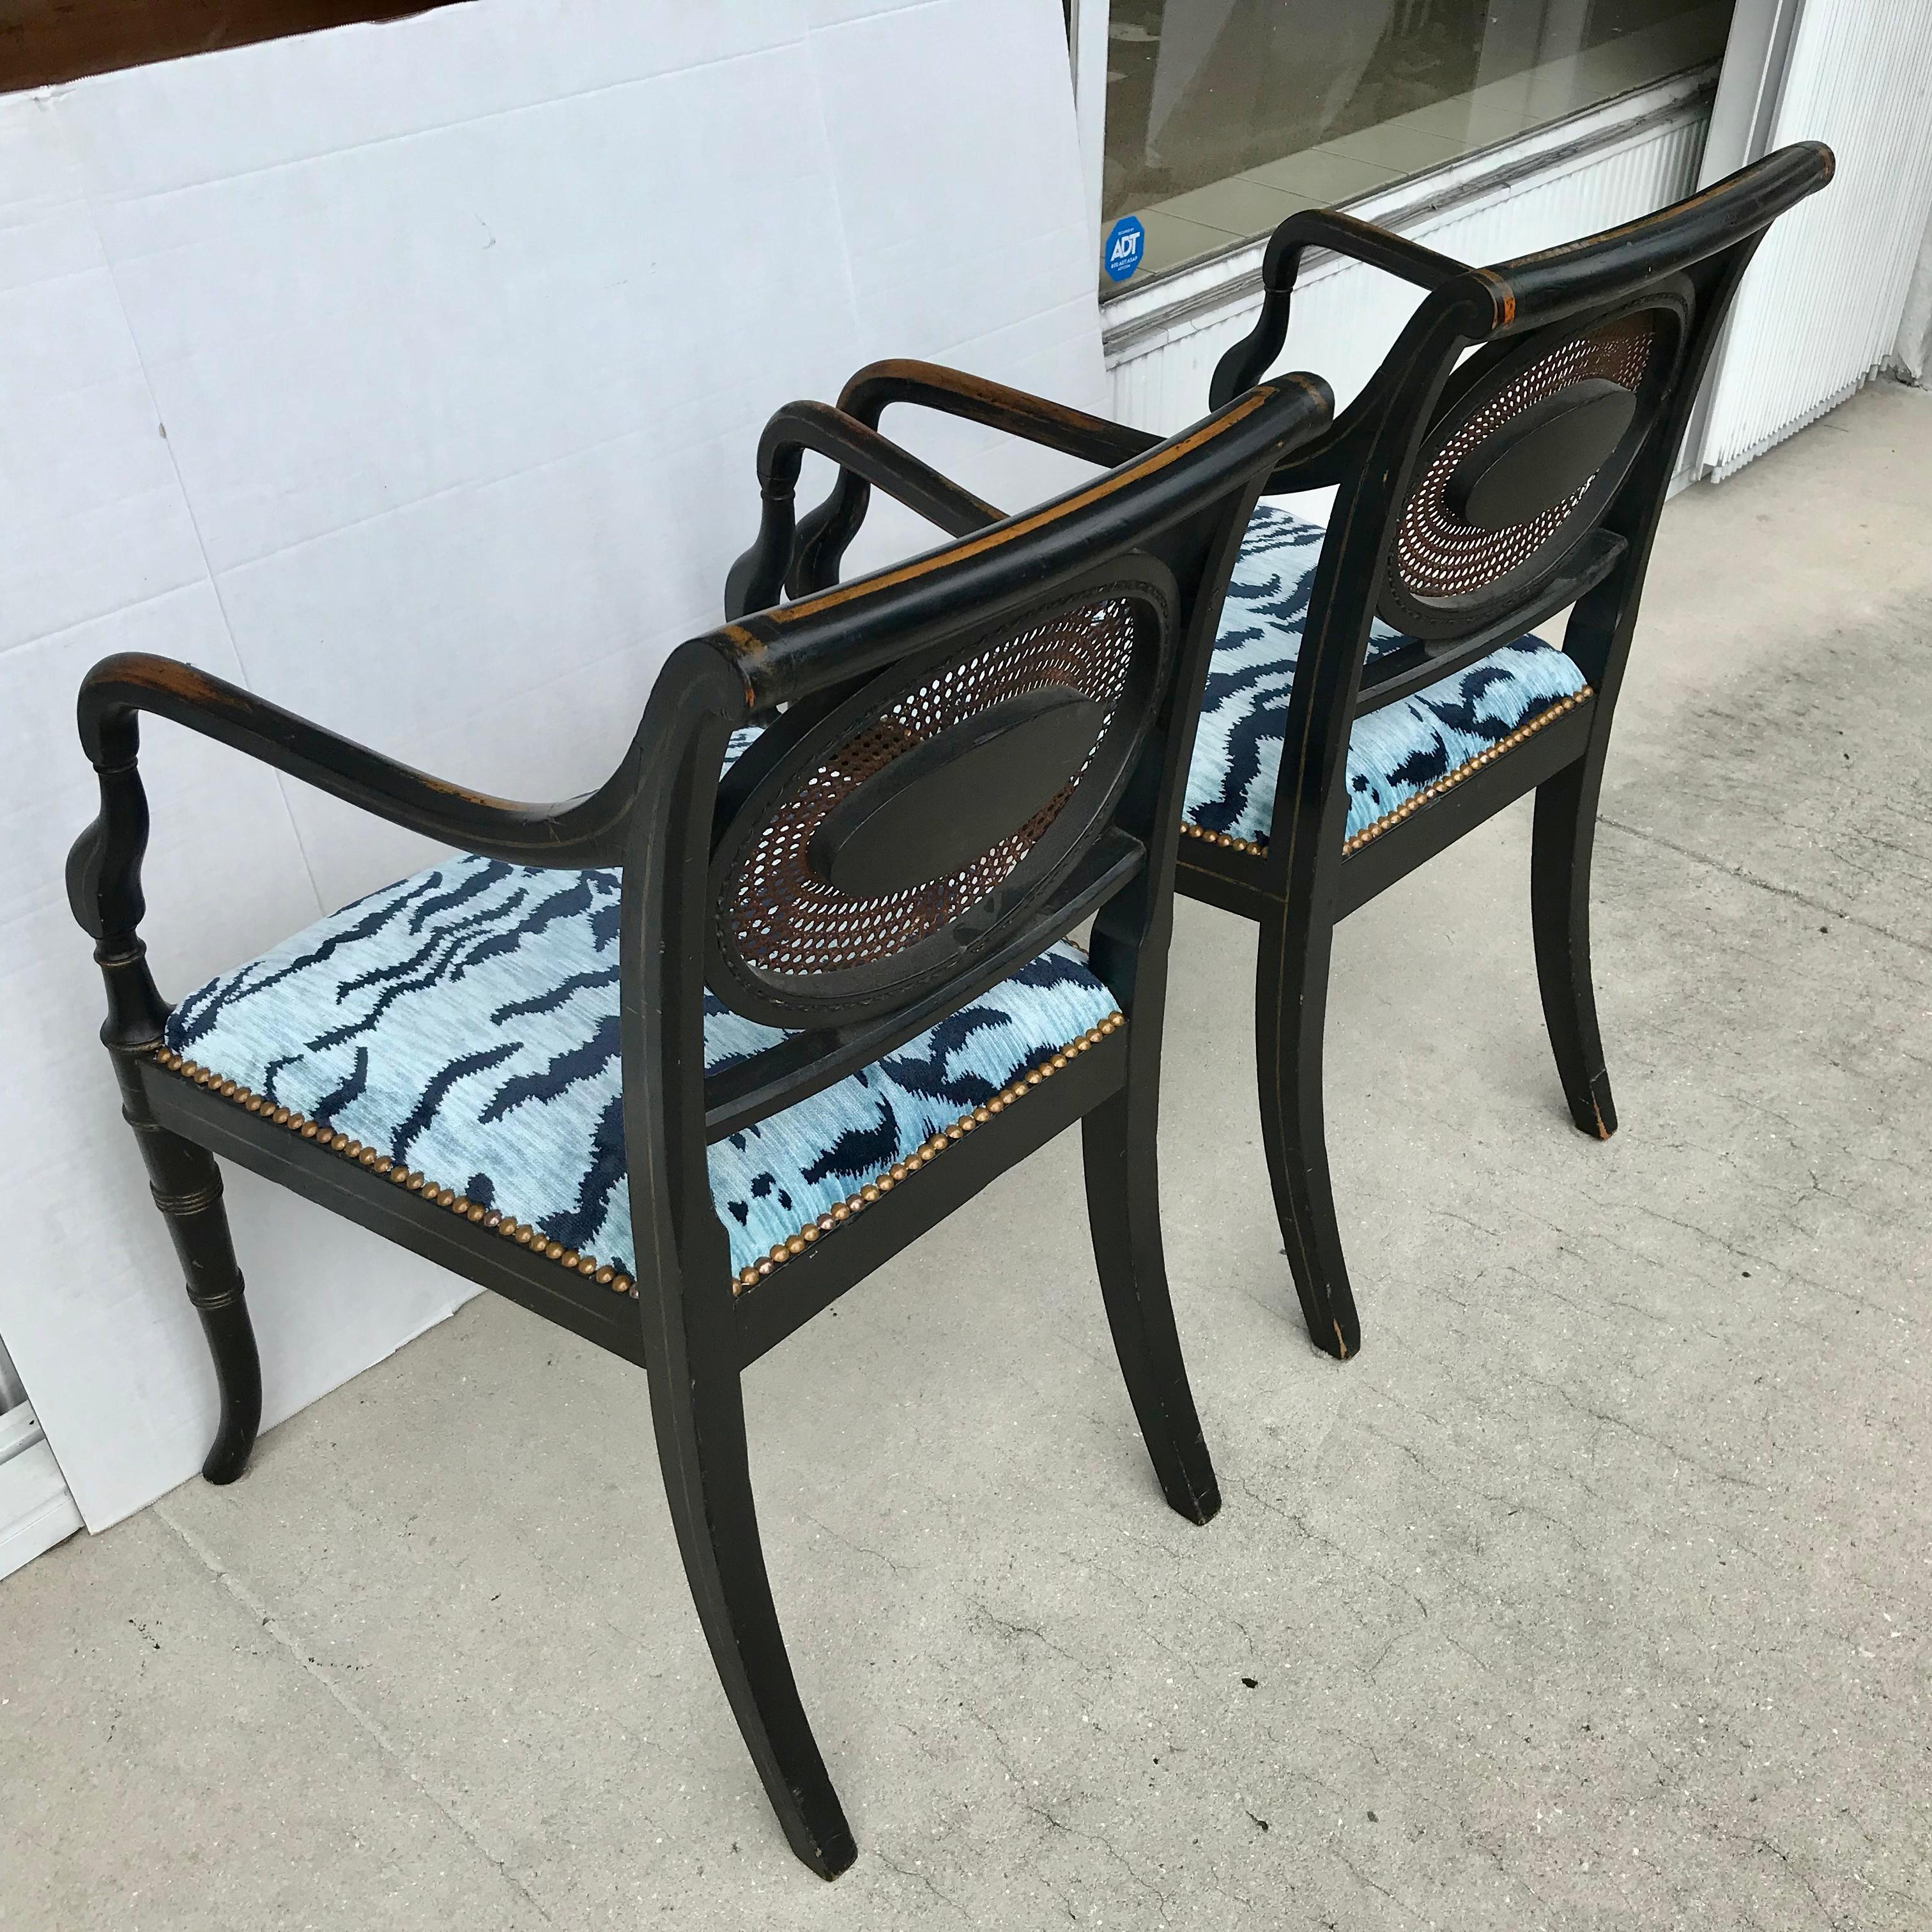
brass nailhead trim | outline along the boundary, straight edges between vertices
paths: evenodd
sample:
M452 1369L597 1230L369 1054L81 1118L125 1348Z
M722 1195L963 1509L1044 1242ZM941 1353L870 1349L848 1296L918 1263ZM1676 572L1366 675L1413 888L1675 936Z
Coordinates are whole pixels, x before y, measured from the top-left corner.
M1263 844L1239 838L1228 833L1214 832L1184 820L1180 829L1184 833L1211 845L1238 851L1245 856L1258 857L1265 856L1266 846Z
M1347 840L1343 846L1344 856L1352 854L1455 786L1477 770L1489 764L1593 694L1587 684L1575 693L1563 698L1515 729L1504 739L1462 764Z
M1486 766L1546 725L1594 694L1588 686L1556 701L1498 742L1479 753L1344 842L1344 856L1354 853L1481 767ZM1255 857L1266 856L1266 844L1210 831L1184 820L1181 832L1206 843Z
M632 1278L589 1255L566 1250L526 1225L478 1205L340 1132L334 1132L218 1076L164 1048L155 1056L164 1067L233 1099L247 1108L375 1172L455 1215L625 1295L637 1294ZM1116 1010L1098 1024L1046 1058L996 1094L934 1134L919 1148L771 1249L767 1256L740 1272L734 1281L734 1296L742 1293L869 1204L1085 1051L1126 1024L1124 1015Z
M580 1276L593 1279L618 1294L636 1296L633 1279L590 1256L566 1250L525 1226L446 1188L370 1147L316 1124L164 1048L155 1053L159 1064L286 1129L334 1152L466 1221L544 1256Z
M910 1154L862 1186L845 1199L772 1246L765 1257L738 1273L734 1284L734 1294L741 1294L769 1277L774 1270L890 1192L891 1189L1067 1064L1075 1057L1125 1025L1125 1016L1116 1010L1094 1027L1048 1056L998 1093L936 1132Z

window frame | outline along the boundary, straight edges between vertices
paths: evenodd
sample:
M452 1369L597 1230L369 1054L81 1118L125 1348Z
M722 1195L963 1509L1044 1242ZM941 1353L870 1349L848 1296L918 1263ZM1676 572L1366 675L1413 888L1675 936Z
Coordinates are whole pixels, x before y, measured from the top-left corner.
M1678 112L1695 94L1718 95L1721 75L1729 98L1734 50L1754 50L1762 63L1760 19L1795 11L1799 0L1736 0L1725 56L1580 108L1562 117L1332 206L1399 230L1412 218L1484 194L1504 180L1560 164L1615 141L1652 121ZM1262 234L1098 293L1108 363L1162 328L1258 292L1260 258L1268 237ZM1096 269L1106 226L1103 212L1107 53L1112 0L1066 0L1076 127ZM1311 268L1324 258L1318 250L1307 259Z

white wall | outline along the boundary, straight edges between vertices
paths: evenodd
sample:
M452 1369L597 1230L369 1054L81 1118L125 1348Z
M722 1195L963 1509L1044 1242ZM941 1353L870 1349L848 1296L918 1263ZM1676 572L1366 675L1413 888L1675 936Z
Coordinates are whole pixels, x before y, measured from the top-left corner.
M0 1010L7 1014L0 1162L11 1184L0 1328L88 1524L100 1528L192 1473L214 1426L213 1378L98 1049L99 982L61 894L62 854L94 806L71 719L79 677L101 655L132 648L180 656L412 762L497 793L542 799L586 789L614 762L667 650L716 620L724 569L756 528L752 450L770 410L795 394L832 395L850 368L883 352L928 354L1091 406L1105 406L1088 234L1057 0L481 0L389 26L348 28L0 100ZM143 760L154 813L146 932L164 992L181 992L424 859L421 844L165 726L150 725ZM242 1174L230 1174L231 1210L264 1357L267 1420L276 1421L448 1313L465 1285ZM1027 502L1067 474L974 431L922 440L994 501Z
M1932 364L1932 220L1929 220L1922 238L1903 309L1894 352L1901 371L1913 383L1923 386Z
M10 1358L3 1346L0 1346L0 1415L24 1401L24 1387L20 1382Z

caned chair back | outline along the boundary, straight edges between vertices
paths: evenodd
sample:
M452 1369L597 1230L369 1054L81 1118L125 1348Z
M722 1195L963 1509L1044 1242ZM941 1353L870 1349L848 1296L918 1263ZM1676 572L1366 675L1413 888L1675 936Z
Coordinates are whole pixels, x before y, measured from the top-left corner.
M1164 916L1196 709L1226 583L1260 487L1289 448L1328 422L1328 392L1315 380L1292 376L1250 391L1202 423L1041 508L1009 518L912 562L740 620L682 648L662 674L634 754L643 782L625 888L638 1018L626 1048L626 1087L662 1096L663 1133L719 1138L803 1099L934 1025L1124 895L1149 919ZM770 1045L702 1076L701 1006L706 997L778 1032ZM756 718L770 721L720 778L729 733Z
M1309 594L1270 850L1276 872L1286 868L1298 830L1340 856L1339 776L1354 718L1436 683L1574 604L1568 642L1607 721L1653 536L1694 403L1741 277L1772 221L1831 178L1830 150L1806 142L1780 150L1676 206L1594 236L1484 268L1472 268L1336 214L1292 218L1273 238L1264 265L1265 306L1253 332L1222 358L1210 393L1222 402L1262 374L1282 347L1300 257L1327 236L1428 290L1379 370L1326 434L1288 458L1270 481L1270 494L1336 489L1322 554ZM1378 617L1408 642L1377 651L1371 680L1362 678L1371 625Z

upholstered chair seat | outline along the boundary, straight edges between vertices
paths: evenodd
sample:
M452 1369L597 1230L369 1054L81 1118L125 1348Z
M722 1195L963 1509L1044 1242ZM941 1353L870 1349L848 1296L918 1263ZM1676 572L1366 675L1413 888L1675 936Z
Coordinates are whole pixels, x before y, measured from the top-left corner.
M635 1266L623 1136L618 958L621 875L616 869L543 870L464 854L371 894L188 994L167 1018L166 1050L282 1115L293 1131L346 1139L427 1188L466 1199L486 1216L618 1276ZM905 1161L1112 1020L1116 1003L1075 945L1058 943L982 996L871 1065L709 1147L710 1181L736 1276L776 1266L827 1216L842 1222ZM707 990L703 1021L706 1072L714 1073L782 1040L782 1032L732 1012Z
M1221 617L1194 748L1184 808L1185 824L1196 832L1264 847L1274 817L1286 722L1314 574L1326 533L1322 524L1274 502L1263 502L1250 521ZM1524 636L1410 696L1358 717L1351 734L1347 766L1348 810L1344 838L1354 842L1372 836L1405 802L1454 782L1484 752L1521 737L1570 707L1586 681L1575 661L1533 636ZM1372 623L1367 666L1409 641L1378 618Z

